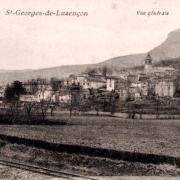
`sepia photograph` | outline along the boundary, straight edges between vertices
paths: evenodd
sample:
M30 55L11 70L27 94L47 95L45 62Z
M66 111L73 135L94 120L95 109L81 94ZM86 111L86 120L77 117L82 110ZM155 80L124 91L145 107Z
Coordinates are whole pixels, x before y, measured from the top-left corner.
M94 1L82 0L5 0L0 0L0 180L60 180L64 179L79 180L158 180L180 179L180 10L180 0L98 0Z

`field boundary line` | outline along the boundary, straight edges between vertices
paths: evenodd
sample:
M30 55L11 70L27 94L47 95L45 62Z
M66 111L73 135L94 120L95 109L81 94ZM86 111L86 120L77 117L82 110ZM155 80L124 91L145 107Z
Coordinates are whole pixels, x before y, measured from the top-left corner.
M57 152L65 152L71 154L76 154L87 155L91 157L101 157L127 161L132 162L140 162L146 164L152 163L153 164L168 164L175 165L180 168L180 158L166 155L151 154L138 152L124 151L119 150L107 149L102 148L85 146L70 144L65 144L46 142L48 141L37 140L25 138L21 138L16 136L12 136L1 134L0 135L0 139L15 144L25 145L27 146L39 148Z

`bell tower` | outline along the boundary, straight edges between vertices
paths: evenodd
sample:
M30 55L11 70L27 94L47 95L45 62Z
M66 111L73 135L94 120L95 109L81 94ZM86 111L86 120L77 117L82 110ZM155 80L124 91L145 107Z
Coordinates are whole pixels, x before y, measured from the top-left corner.
M153 72L152 71L152 59L150 53L148 53L145 59L144 64L144 70L146 74Z

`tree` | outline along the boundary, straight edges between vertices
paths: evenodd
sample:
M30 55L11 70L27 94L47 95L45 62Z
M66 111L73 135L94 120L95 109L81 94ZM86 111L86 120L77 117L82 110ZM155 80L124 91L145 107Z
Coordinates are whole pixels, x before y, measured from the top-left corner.
M47 115L48 110L50 107L51 101L50 100L46 100L42 99L39 103L38 105L42 119L43 120L45 120Z
M25 89L22 84L22 82L18 81L14 81L11 85L7 85L6 89L5 90L5 99L8 101L14 101L14 100L18 101L21 94L25 94L26 93Z
M50 83L53 91L55 92L61 89L62 87L62 81L59 79L55 78L51 78Z
M10 102L11 101L15 100L14 93L14 89L8 84L5 90L5 97L6 101Z
M160 115L159 111L162 110L160 108L165 105L166 105L168 101L166 100L168 99L160 97L157 93L154 97L154 99L156 102L156 119L159 119L159 115Z
M19 115L20 106L19 101L20 94L24 94L25 92L25 90L21 82L19 81L14 81L11 85L7 85L7 86L5 90L5 99L7 102L7 109L6 114L11 116L12 120L14 119L16 115Z
M108 75L112 74L112 69L108 68L107 66L103 66L101 69L102 75L105 77Z
M19 96L22 94L26 94L24 93L26 92L24 86L23 88L22 82L18 81L14 81L12 84L12 89L13 87L15 97L19 100Z
M83 112L83 113L88 111L91 110L91 103L89 98L85 99L81 98L80 104L79 107L79 111Z
M109 102L110 108L110 112L112 116L114 114L116 110L117 104L119 101L119 95L114 91L113 90L110 94Z
M87 71L88 75L92 75L97 73L98 72L97 68L92 68L88 67L86 70L86 73Z
M73 84L71 85L70 85L69 89L70 97L69 108L70 114L70 118L72 114L72 111L75 110L79 109L81 98L81 94L80 96L81 90L82 89L80 85L77 85Z
M99 112L101 108L101 105L99 97L93 95L92 98L92 104L94 108L94 109L96 112L96 116L99 116Z
M103 103L101 103L105 101L102 101L101 94L99 94L96 90L92 89L91 88L89 100L92 108L93 109L96 111L96 116L100 115L99 114L99 112L103 107Z
M35 94L38 90L38 82L35 80L33 79L29 82L30 86L30 92L31 94Z
M53 115L53 113L57 106L57 104L55 103L51 103L49 107L50 109L50 113L52 117Z
M24 108L25 112L27 115L30 120L31 118L31 117L33 109L35 109L36 105L36 102L32 101L33 102L25 102L24 104Z
M16 115L18 115L16 114L20 111L18 111L19 109L19 102L17 101L12 101L6 104L8 105L5 107L7 107L6 112L6 114L12 116L10 117L14 117Z

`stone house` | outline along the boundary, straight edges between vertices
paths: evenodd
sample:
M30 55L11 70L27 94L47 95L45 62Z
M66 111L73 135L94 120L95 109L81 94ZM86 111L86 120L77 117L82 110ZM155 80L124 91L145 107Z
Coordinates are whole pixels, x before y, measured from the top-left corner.
M168 77L170 78L164 78L166 77L159 79L161 78L159 78L155 85L155 94L161 97L167 97L165 96L174 97L175 93L177 89L177 85L175 79Z
M119 98L122 100L125 100L129 95L129 89L128 82L125 80L119 77L113 76L108 76L106 82L106 90L109 91L114 91L118 93L119 94Z
M51 86L49 85L45 86L44 84L37 92L36 94L37 94L39 101L44 100L51 100L52 97L54 92L53 91Z
M39 99L37 95L20 95L20 99L18 99L22 102L39 102Z
M81 74L77 76L77 83L79 83L80 87L81 85L83 89L92 89L90 88L97 89L102 88L106 86L106 81L105 77L101 76L103 75L95 74L91 74L91 75L84 73L85 74Z

